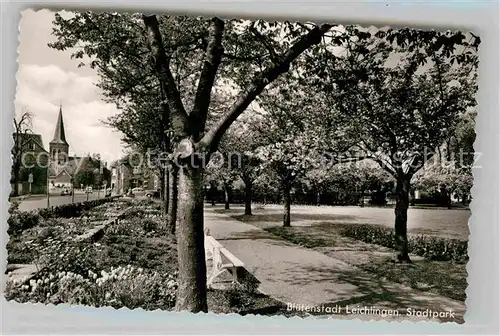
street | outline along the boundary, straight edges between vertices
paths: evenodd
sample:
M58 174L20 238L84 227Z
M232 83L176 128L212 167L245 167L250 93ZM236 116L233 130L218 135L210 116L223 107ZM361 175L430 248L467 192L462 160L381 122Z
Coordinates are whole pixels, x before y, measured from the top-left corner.
M38 196L32 197L34 198L24 200L20 203L19 208L20 211L25 211L34 210L39 208L43 208L47 207L47 200L46 196L42 197ZM67 204L72 202L72 196L62 196L59 195L55 196L49 196L50 206L55 206L60 205ZM74 197L74 202L81 202L87 200L87 194L76 193ZM97 191L88 195L88 200L93 200L98 198L98 196ZM100 192L99 198L104 198L104 193Z

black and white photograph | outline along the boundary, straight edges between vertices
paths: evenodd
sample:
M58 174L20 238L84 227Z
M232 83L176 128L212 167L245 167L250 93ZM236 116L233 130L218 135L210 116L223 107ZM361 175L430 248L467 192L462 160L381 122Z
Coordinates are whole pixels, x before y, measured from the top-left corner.
M9 303L123 308L153 311L296 317L312 319L351 319L464 324L467 300L470 202L475 170L481 168L481 153L475 150L480 37L478 32L445 28L427 29L400 26L227 17L145 12L25 9L19 25L18 69L12 139L5 297Z

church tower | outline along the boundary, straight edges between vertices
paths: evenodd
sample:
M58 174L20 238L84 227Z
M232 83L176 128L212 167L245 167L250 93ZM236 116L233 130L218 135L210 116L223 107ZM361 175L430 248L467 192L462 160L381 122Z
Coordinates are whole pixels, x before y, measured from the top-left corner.
M52 161L60 163L68 159L69 149L69 145L66 140L64 125L62 113L62 105L61 103L59 112L56 126L53 139L49 144L49 148L50 156Z

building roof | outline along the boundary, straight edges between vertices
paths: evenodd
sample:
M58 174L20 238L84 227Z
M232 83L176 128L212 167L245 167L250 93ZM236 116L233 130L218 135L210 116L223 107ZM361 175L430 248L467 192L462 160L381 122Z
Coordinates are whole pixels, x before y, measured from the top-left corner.
M57 175L54 176L50 176L57 179L59 177L65 174L69 175L71 179L73 176L73 175L69 173L66 169L63 169L59 171Z
M20 143L23 144L27 144L32 141L38 145L44 152L47 152L44 147L43 144L42 137L40 134L28 133L19 133L21 139ZM16 135L14 132L14 136Z
M68 145L65 134L64 124L62 114L62 106L60 106L60 108L59 112L56 126L53 139L50 143L53 144L63 144Z
M85 168L88 158L86 157L69 157L67 161L64 165L58 166L50 165L49 168L49 176L54 177L60 174L63 170L71 176L74 176L80 169Z

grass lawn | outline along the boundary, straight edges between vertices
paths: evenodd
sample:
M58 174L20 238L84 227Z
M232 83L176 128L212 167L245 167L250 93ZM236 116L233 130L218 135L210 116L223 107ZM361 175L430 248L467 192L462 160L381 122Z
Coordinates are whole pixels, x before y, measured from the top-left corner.
M277 222L275 213L267 213L266 209L254 209L254 216L246 216L241 214L241 209L231 210L216 209L217 212L225 213L238 220L256 226L274 234L292 243L308 248L314 249L329 256L338 259L390 281L403 284L419 290L431 292L454 299L462 301L466 300L467 277L466 264L427 260L421 257L412 255L413 263L408 265L395 264L388 261L394 252L390 249L379 245L369 244L347 237L342 236L340 232L344 225L357 225L351 224L332 223L323 216L310 216L306 213L298 213L292 212L292 227L284 228ZM294 227L294 218L300 223Z

